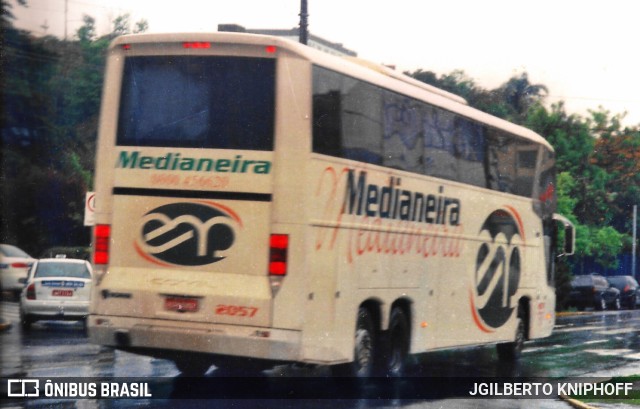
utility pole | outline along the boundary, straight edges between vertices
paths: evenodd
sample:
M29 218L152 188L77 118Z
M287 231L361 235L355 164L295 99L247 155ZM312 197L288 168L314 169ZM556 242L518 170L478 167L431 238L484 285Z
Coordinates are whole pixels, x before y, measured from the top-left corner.
M307 45L308 41L308 15L307 0L301 0L300 13L299 15L300 17L299 42L303 44Z
M632 252L631 271L631 275L635 277L636 275L636 264L637 242L637 237L636 233L637 229L637 205L634 205L633 208L632 234Z
M68 0L65 0L64 19L65 19L64 24L64 39L66 42L67 38L67 33L68 15Z

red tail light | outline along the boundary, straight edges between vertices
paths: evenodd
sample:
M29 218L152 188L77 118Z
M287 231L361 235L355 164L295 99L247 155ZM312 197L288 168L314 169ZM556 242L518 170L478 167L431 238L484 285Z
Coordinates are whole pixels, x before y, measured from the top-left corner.
M29 285L26 290L26 299L31 300L36 300L35 283L33 283Z
M183 44L183 48L190 49L206 49L211 48L211 43L207 42L184 42Z
M287 275L287 264L288 242L289 240L288 235L274 234L270 236L270 248L269 271L269 275L282 276Z
M110 232L110 225L96 225L94 231L95 239L94 243L95 247L94 256L94 262L96 265L109 263L109 254Z
M16 268L28 268L29 266L29 264L21 262L11 263L11 267Z
M627 292L630 291L630 284L629 286L628 284L624 287L623 292Z

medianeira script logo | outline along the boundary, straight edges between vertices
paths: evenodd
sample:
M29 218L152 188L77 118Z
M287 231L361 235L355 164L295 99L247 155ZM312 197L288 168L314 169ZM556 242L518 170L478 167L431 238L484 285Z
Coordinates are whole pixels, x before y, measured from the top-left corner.
M517 300L513 300L519 285L521 273L521 251L520 247L524 242L524 232L521 218L516 210L508 205L501 209L495 210L487 217L480 230L481 243L476 257L475 278L474 286L470 291L470 305L475 323L484 332L491 333L506 323L517 306Z
M215 202L202 201L196 202L173 203L161 206L150 211L140 220L135 247L139 254L147 260L160 265L202 266L220 261L226 257L225 251L233 245L236 237L236 233L242 226L242 221L232 209Z

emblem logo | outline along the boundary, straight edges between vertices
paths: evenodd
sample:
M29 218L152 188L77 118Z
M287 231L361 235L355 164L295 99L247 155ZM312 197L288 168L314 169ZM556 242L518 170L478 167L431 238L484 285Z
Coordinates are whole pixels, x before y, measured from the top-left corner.
M165 262L177 265L190 266L199 266L218 262L226 257L225 250L229 249L234 243L237 231L242 224L238 216L230 209L212 202L202 202L198 203L175 203L162 206L152 210L143 217L140 223L138 240L136 244L139 251L143 252L143 257L160 264Z
M475 278L475 284L470 295L472 312L477 325L485 332L491 332L505 324L517 306L517 301L512 300L518 289L521 273L521 251L520 246L523 242L524 236L521 220L517 212L511 206L492 212L482 225L480 233L483 242L480 246L476 257Z

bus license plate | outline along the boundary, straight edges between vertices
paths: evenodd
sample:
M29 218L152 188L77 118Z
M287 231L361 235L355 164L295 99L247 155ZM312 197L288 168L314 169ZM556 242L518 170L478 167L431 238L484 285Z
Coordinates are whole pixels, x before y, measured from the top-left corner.
M198 311L198 300L192 298L170 297L165 299L165 309L170 311L185 312L194 312Z
M73 294L73 290L67 290L57 289L52 291L52 296L72 296Z

